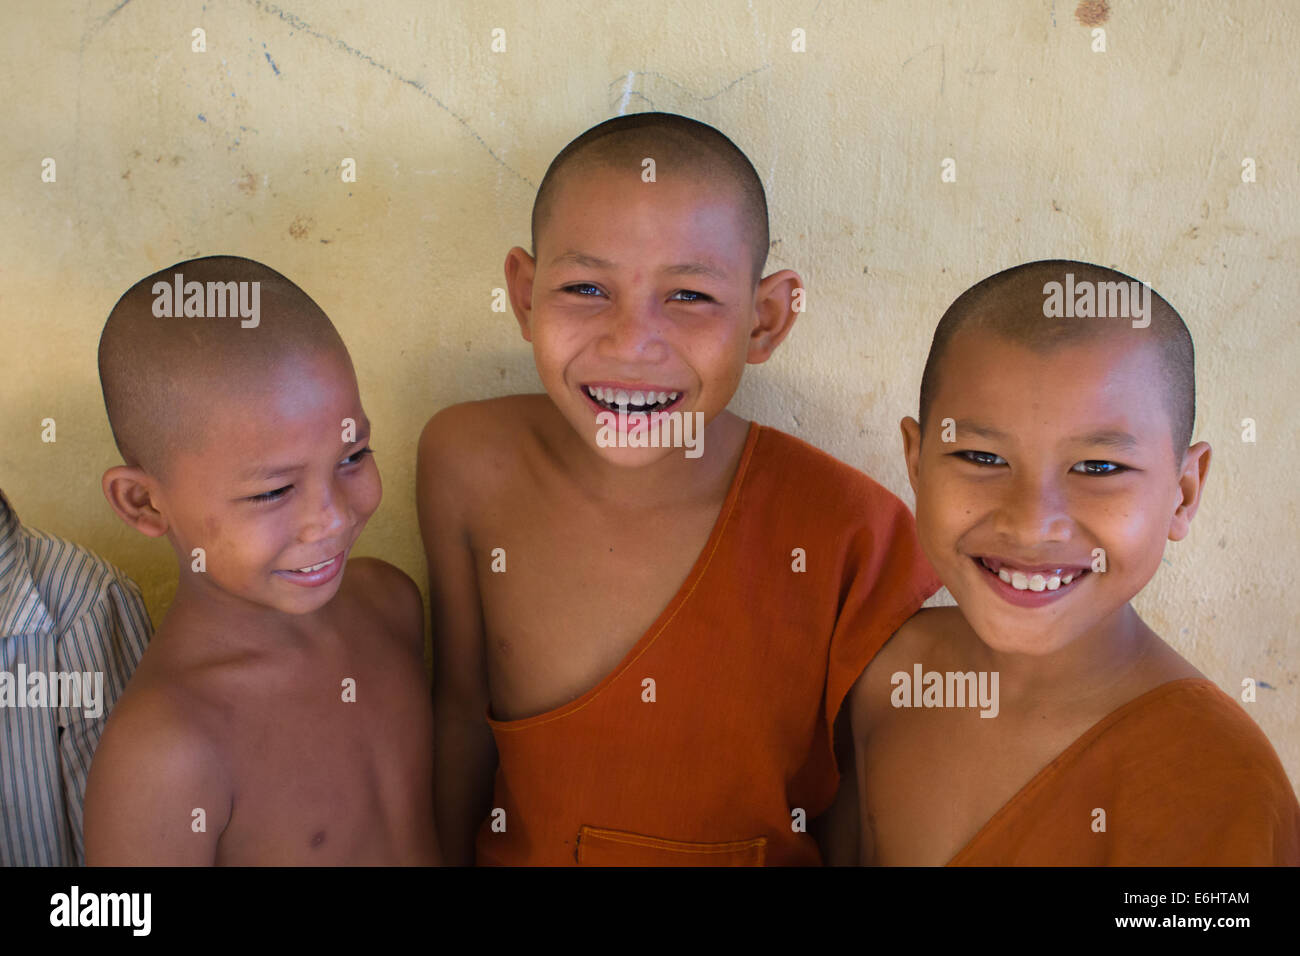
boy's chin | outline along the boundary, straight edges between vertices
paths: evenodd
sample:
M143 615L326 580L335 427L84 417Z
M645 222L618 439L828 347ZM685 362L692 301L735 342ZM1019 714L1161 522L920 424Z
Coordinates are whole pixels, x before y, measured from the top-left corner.
M1033 657L1046 657L1064 649L1074 642L1081 634L1073 628L1059 625L1045 629L1029 627L1011 628L994 624L987 625L970 622L973 630L986 647L1000 654L1015 654Z
M328 582L318 586L308 588L280 580L273 581L272 586L261 602L283 613L298 615L314 612L332 600L341 588L345 568Z
M312 613L330 601L339 590L342 574L326 585L308 589L273 578L261 586L249 587L210 581L209 585L227 598L235 599L253 607L289 615L302 615Z
M1034 657L1044 657L1060 652L1076 642L1103 620L1107 616L1094 606L1087 609L1087 618L1083 619L1076 613L1053 613L1045 608L992 607L983 599L976 608L969 600L965 605L958 596L958 605L971 629L985 646L1000 654L1016 654Z
M656 464L670 457L684 457L684 449L671 447L602 447L594 442L590 442L590 447L604 462L615 467L632 470Z

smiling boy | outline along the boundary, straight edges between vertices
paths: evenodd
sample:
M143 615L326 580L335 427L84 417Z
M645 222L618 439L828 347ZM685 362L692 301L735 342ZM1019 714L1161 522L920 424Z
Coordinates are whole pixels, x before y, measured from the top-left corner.
M456 406L434 415L421 438L416 492L429 567L434 626L437 808L443 847L451 861L508 864L816 864L822 859L806 825L829 807L838 781L833 745L840 702L873 653L937 585L919 552L910 516L900 501L869 478L790 436L743 420L727 409L746 365L765 362L789 332L802 286L790 269L762 276L769 241L763 186L743 153L712 127L682 117L652 112L610 120L580 136L556 157L541 184L533 211L533 254L514 247L504 263L512 304L524 338L530 343L545 392ZM644 441L651 428L670 441Z
M1191 442L1194 410L1193 347L1183 321L1162 297L1145 293L1146 313L1133 297L1128 315L1062 309L1051 299L1063 287L1091 292L1132 280L1113 270L1079 262L1044 260L1008 269L975 285L954 302L938 325L922 382L919 422L908 417L901 425L922 546L958 606L925 610L904 625L855 685L851 698L861 809L862 860L882 864L1025 865L1222 865L1300 862L1300 808L1272 747L1241 707L1160 639L1129 604L1159 568L1166 542L1187 536L1208 470L1210 446ZM965 675L994 676L999 700L985 712L945 695ZM929 700L919 700L907 674L936 673Z
M431 780L432 717L423 670L423 615L419 591L404 573L381 561L348 556L381 498L381 484L350 358L330 320L296 285L264 265L233 257L210 257L181 263L133 285L112 310L101 338L99 358L106 408L124 464L107 470L102 486L112 508L128 525L149 536L169 539L181 573L175 598L106 728L88 782L84 816L88 864L390 864L438 862ZM156 308L158 291L179 274L196 285L250 282L259 293L260 321L247 326L235 315L171 314Z

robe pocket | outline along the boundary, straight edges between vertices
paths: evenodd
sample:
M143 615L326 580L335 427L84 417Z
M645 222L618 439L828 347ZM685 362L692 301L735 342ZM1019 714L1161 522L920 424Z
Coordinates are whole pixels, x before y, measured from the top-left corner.
M722 843L705 843L670 840L624 831L580 825L578 834L576 858L579 865L596 866L763 866L767 839L763 837Z

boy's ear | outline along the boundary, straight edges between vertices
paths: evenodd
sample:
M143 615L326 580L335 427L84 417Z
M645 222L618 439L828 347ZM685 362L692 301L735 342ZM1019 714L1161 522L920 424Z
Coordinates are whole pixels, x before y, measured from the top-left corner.
M530 254L517 245L508 252L504 266L511 305L520 327L523 338L531 343L530 327L532 307L532 292L536 266L536 261Z
M169 528L169 520L153 505L153 482L143 469L132 466L122 465L110 468L103 475L102 488L106 498L113 509L124 522L147 536L158 537L165 535Z
M755 301L755 324L750 334L747 362L751 364L759 364L766 361L789 332L798 314L795 309L796 295L802 312L803 284L797 273L787 269L772 274L759 281Z
M917 494L920 450L921 439L919 422L911 417L905 417L899 422L903 440L904 452L910 484L915 495Z
M1203 489L1211 458L1211 448L1208 443L1201 441L1190 447L1185 454L1179 478L1179 485L1182 497L1173 515L1168 535L1170 541L1179 541L1186 537L1189 532L1192 519L1198 509L1201 493Z

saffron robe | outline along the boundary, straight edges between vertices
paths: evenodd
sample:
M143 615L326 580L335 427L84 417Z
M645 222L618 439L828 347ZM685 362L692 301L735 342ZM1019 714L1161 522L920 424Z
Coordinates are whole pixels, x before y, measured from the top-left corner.
M1168 682L1128 702L1094 725L1019 791L947 865L953 866L1054 865L1083 866L1222 866L1300 864L1300 805L1270 742L1241 706L1207 679L1189 678ZM1098 810L1104 811L1104 830L1097 829Z
M587 693L556 709L521 720L490 721L499 755L494 808L477 835L477 861L484 865L818 865L821 854L804 825L831 805L839 780L832 744L836 717L850 687L889 636L940 586L918 544L913 517L900 500L869 477L792 436L751 422L741 461L707 542L678 592L615 669Z

